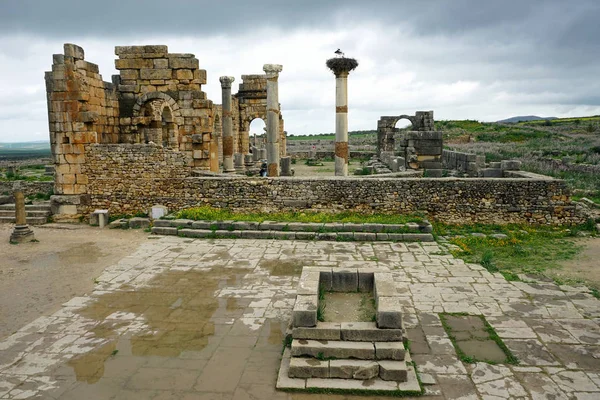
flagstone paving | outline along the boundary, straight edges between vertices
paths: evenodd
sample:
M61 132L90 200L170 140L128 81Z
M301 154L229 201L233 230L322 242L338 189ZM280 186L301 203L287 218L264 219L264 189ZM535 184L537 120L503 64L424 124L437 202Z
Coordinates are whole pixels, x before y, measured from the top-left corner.
M137 251L104 271L91 295L73 298L54 314L40 317L0 342L0 399L321 399L343 399L351 396L277 392L274 388L286 331L302 266L388 267L403 301L404 319L413 357L429 399L530 399L600 399L600 302L583 287L558 286L550 282L507 282L501 275L489 273L480 266L451 257L436 243L411 244L393 243L317 242L265 240L195 240L172 237L158 237L141 245ZM517 365L465 364L459 360L437 314L443 312L483 315L521 362Z

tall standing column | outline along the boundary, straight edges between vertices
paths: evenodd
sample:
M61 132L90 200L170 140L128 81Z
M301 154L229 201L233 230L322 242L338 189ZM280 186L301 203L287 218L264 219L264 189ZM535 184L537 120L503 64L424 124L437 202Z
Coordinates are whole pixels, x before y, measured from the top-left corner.
M231 87L235 77L223 76L220 79L222 91L222 117L223 163L223 171L226 173L230 173L235 172L233 154L234 156L234 148L233 127L231 107Z
M342 57L337 57L328 60L326 64L334 73L336 77L336 113L335 158L335 176L348 176L348 171L349 150L348 143L348 106L347 83L349 72L353 70L359 65L355 59Z
M267 173L268 177L279 176L279 160L280 156L279 151L279 117L280 112L278 96L278 78L279 74L282 70L282 65L274 64L266 64L262 67L266 74L267 84L267 119L266 123L267 149L267 162L268 166Z

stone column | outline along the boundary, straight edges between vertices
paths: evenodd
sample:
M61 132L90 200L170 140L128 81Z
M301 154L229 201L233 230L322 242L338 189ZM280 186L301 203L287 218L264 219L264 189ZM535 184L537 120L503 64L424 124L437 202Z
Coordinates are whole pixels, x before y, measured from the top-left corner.
M231 108L231 87L234 77L222 76L220 79L222 91L222 125L223 159L223 171L226 173L230 173L235 172L234 165L234 147L233 128Z
M35 240L34 233L30 229L26 221L26 212L23 192L19 188L14 192L15 204L15 212L16 224L10 238L10 242L15 243L19 243L33 241Z
M279 74L282 70L282 65L274 64L266 64L262 67L266 74L267 82L267 119L266 123L267 149L267 162L268 168L267 173L269 177L279 176L279 117L280 115L278 95L278 78Z
M348 161L349 157L348 138L348 107L347 84L348 73L358 66L358 62L353 58L337 57L328 60L326 65L333 71L336 77L336 115L335 158L335 176L348 176Z

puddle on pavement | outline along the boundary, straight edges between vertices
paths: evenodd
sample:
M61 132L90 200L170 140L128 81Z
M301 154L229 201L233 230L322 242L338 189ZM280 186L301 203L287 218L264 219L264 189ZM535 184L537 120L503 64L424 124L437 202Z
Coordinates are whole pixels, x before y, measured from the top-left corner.
M344 292L326 292L324 295L324 318L326 322L373 322L375 315L375 307L372 293Z
M74 369L78 381L83 381L92 384L96 383L104 374L105 363L109 357L113 356L116 349L117 341L111 341L89 353L71 360L67 364Z
M302 263L297 261L279 260L263 260L257 265L260 267L269 271L271 276L300 276L302 271Z
M158 275L141 287L134 288L124 284L120 291L106 294L98 297L97 301L77 311L84 317L102 322L91 330L96 338L115 339L90 352L71 360L68 364L73 367L78 381L93 383L98 381L104 374L104 363L113 353L120 338L126 338L130 343L132 356L150 356L177 357L184 352L199 352L207 346L209 339L215 332L215 324L210 320L219 307L219 299L214 296L215 290L239 281L249 270L236 269L215 268L207 271L171 271ZM244 304L236 299L228 297L223 315L245 309ZM123 329L130 329L131 333L125 332L124 336L119 336Z

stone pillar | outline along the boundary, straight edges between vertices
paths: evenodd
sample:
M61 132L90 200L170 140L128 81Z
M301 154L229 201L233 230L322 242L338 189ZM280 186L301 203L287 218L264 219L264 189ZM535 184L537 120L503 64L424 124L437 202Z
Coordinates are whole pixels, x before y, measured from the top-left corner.
M292 176L291 165L291 157L281 157L280 162L281 160L281 176Z
M263 148L259 149L259 155L261 160L264 160L268 158L267 149Z
M222 76L220 79L222 91L222 125L223 159L223 171L226 173L230 173L235 172L234 165L234 147L233 126L231 110L231 87L234 77Z
M337 57L328 60L326 64L334 73L336 77L336 115L335 158L335 176L348 176L348 171L349 150L348 145L348 108L347 81L349 73L358 66L358 62L353 58Z
M240 171L244 169L244 155L240 153L235 153L234 156L234 163L235 171Z
M244 157L244 164L246 168L246 169L250 168L254 166L253 155L254 154L245 154Z
M19 189L17 189L14 194L15 202L15 212L16 224L10 238L10 242L14 243L18 243L34 241L35 239L33 231L31 231L26 221L26 212L23 192Z
M279 160L280 156L279 143L279 119L280 115L278 95L278 78L279 74L282 70L282 65L274 64L266 64L262 67L266 74L267 84L267 119L266 123L267 133L267 162L268 168L267 173L269 177L279 176Z

